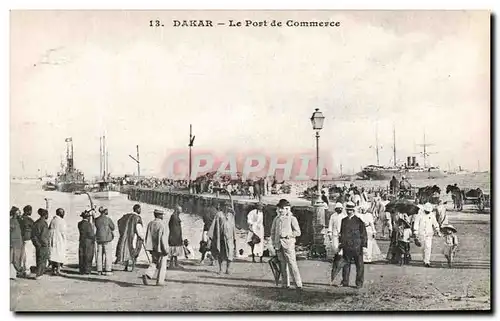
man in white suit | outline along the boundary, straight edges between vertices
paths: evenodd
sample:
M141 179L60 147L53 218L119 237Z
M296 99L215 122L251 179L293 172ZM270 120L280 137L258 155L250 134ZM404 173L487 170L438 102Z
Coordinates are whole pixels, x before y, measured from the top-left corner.
M441 236L439 225L433 212L433 207L431 203L426 203L423 207L423 214L418 216L415 221L414 226L414 233L422 244L423 252L423 262L425 267L430 267L430 260L431 256L432 244L433 237L435 233L439 236Z

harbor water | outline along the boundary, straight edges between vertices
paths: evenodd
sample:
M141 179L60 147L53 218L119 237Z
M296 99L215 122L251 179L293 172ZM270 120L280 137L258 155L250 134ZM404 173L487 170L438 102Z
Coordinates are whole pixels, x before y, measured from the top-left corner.
M90 209L89 198L85 195L76 195L69 193L65 193L54 191L43 191L39 182L11 182L11 206L16 206L21 209L26 205L31 205L33 209L32 219L37 220L39 217L37 213L38 208L45 208L45 203L44 198L49 198L49 223L55 215L55 210L59 207L65 209L65 215L64 219L67 225L67 264L78 264L78 242L79 234L77 224L81 220L80 213L86 209ZM200 256L198 249L203 227L203 223L202 218L196 215L185 214L181 214L183 239L188 239L194 249L194 254L196 258ZM118 220L126 213L132 212L132 208L135 203L127 199L127 195L123 194L118 197L108 200L93 200L96 205L108 208L108 215L116 225ZM142 210L141 215L145 228L150 221L154 219L153 210L162 207L141 203ZM143 249L138 259L138 263L147 263L148 261ZM118 230L117 226L114 233L113 248L115 251L118 238ZM168 215L165 215L165 220L169 220L171 210L163 208Z

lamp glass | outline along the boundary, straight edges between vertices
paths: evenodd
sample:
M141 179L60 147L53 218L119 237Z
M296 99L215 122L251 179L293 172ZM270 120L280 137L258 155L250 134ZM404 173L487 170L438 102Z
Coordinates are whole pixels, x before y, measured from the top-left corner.
M311 117L311 123L313 127L313 130L321 130L323 127L324 120L325 118L322 113L323 112L320 112L318 108L317 108Z

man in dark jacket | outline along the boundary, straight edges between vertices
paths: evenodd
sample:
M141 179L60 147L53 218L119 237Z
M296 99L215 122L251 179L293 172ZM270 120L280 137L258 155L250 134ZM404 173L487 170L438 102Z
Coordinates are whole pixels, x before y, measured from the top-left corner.
M108 275L112 275L112 264L113 258L112 247L111 243L114 238L113 230L115 230L115 226L112 220L108 216L108 211L106 208L100 207L98 211L102 214L97 218L95 220L96 232L97 254L97 270L98 274ZM103 262L104 264L104 273L103 270Z
M31 240L31 235L34 221L31 217L32 213L32 208L30 205L26 205L23 209L23 215L19 219L19 223L20 223L23 241L22 256L22 261L23 269L28 273L30 272L30 268L36 264L35 257L35 249Z
M22 250L23 244L21 228L18 219L19 214L20 216L20 211L17 207L13 206L10 211L10 262L16 271L16 276L23 276L24 272L22 265Z
M38 211L40 218L34 223L32 228L31 239L35 247L36 257L36 272L35 279L41 278L45 272L45 271L49 257L50 251L49 245L50 239L49 227L47 221L49 215L47 210L40 208Z
M390 182L390 190L391 194L396 195L397 195L398 190L399 186L399 183L395 176L393 176Z
M81 214L82 220L78 223L79 235L79 268L80 274L85 274L90 275L91 273L92 263L94 255L95 249L95 236L93 227L90 221L92 215L90 211L85 211Z
M348 216L342 219L339 241L339 247L343 252L343 279L341 284L345 287L349 286L349 281L351 262L353 259L356 266L356 288L360 288L363 286L364 278L363 248L367 248L367 234L365 225L361 219L354 214L355 210L355 204L349 201L346 205L346 212Z

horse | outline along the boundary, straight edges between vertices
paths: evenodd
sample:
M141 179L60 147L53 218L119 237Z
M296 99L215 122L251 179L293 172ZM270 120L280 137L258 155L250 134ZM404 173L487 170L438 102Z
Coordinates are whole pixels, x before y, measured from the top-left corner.
M451 193L454 205L454 209L461 211L463 210L463 200L465 197L464 193L455 185L448 185L446 188L446 194Z
M423 187L418 189L417 196L419 200L420 204L424 204L428 202L430 202L437 196L438 198L442 190L436 185L432 185L434 186L429 186Z
M446 202L436 205L435 210L436 221L438 222L440 229L442 225L444 225L448 224L448 220L445 206Z

